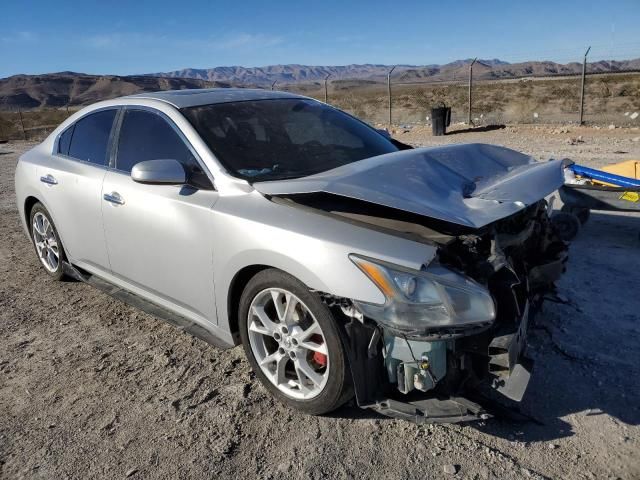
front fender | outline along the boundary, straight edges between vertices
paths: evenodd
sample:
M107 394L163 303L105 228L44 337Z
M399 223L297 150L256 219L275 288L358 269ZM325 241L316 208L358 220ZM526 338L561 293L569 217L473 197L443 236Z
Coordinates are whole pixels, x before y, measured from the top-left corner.
M220 198L214 209L214 231L224 232L224 237L214 245L214 273L218 322L228 322L228 294L233 280L238 272L249 266L261 265L280 269L294 276L310 288L342 297L365 302L382 304L385 300L384 295L348 258L353 253L376 258L415 269L434 258L435 247L361 227L326 215L322 215L303 209L271 202L255 192L250 195Z

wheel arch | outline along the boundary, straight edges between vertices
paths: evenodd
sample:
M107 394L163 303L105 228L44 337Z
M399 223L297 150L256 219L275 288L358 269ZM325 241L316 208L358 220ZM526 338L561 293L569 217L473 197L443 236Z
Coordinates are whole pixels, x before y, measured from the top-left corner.
M23 213L24 224L27 230L27 235L32 242L31 221L31 214L32 210L37 203L40 203L46 210L52 220L57 232L58 237L67 258L69 262L69 255L57 223L55 217L44 200L32 194L28 194L23 203L24 212Z
M229 329L236 343L240 343L238 317L240 298L244 289L247 284L255 275L264 270L269 269L274 267L262 264L252 264L244 267L235 274L229 286L227 298L227 306Z
M36 203L40 203L42 204L41 200L36 197L32 195L26 197L24 204L24 219L30 233L31 229L30 220L31 212L33 208Z

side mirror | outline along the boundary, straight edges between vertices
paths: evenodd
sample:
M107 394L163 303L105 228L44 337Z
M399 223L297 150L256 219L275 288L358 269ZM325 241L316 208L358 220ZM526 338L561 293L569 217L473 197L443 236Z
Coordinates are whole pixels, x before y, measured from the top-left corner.
M172 159L158 159L139 162L133 166L131 173L131 178L136 182L146 184L171 185L184 185L187 181L187 175L181 163Z

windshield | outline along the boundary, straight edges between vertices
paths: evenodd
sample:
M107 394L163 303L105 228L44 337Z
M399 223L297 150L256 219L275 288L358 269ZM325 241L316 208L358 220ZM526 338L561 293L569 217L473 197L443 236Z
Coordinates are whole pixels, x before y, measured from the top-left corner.
M266 100L233 102L186 108L182 111L218 159L231 174L252 181L272 180L301 177L325 171L366 158L397 151L397 147L374 129L345 113L316 101L305 99L274 99Z

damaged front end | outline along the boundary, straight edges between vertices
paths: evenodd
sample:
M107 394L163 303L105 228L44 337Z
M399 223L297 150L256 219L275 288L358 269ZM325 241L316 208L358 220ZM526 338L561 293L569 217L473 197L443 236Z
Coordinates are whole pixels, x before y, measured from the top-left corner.
M358 403L387 415L409 419L413 421L444 422L473 420L490 416L482 401L495 396L517 401L522 399L530 377L533 362L525 356L527 328L546 295L554 292L554 283L564 271L567 258L567 245L557 237L549 220L546 201L542 200L518 213L471 233L447 237L439 245L437 258L417 272L355 256L353 260L382 291L387 299L383 306L355 302L354 306L362 315L362 321L352 321L346 326Z
M529 381L532 363L525 355L527 327L565 268L567 245L556 234L549 217L549 208L545 198L563 184L562 162L554 160L543 163L509 149L488 145L456 145L399 152L361 161L325 173L288 182L269 182L253 185L273 201L307 209L357 225L435 246L438 253L417 271L353 253L349 258L386 297L383 305L326 297L338 316L346 314L345 335L358 404L386 414L419 422L448 422L472 420L490 415L481 400L491 396L520 402Z

